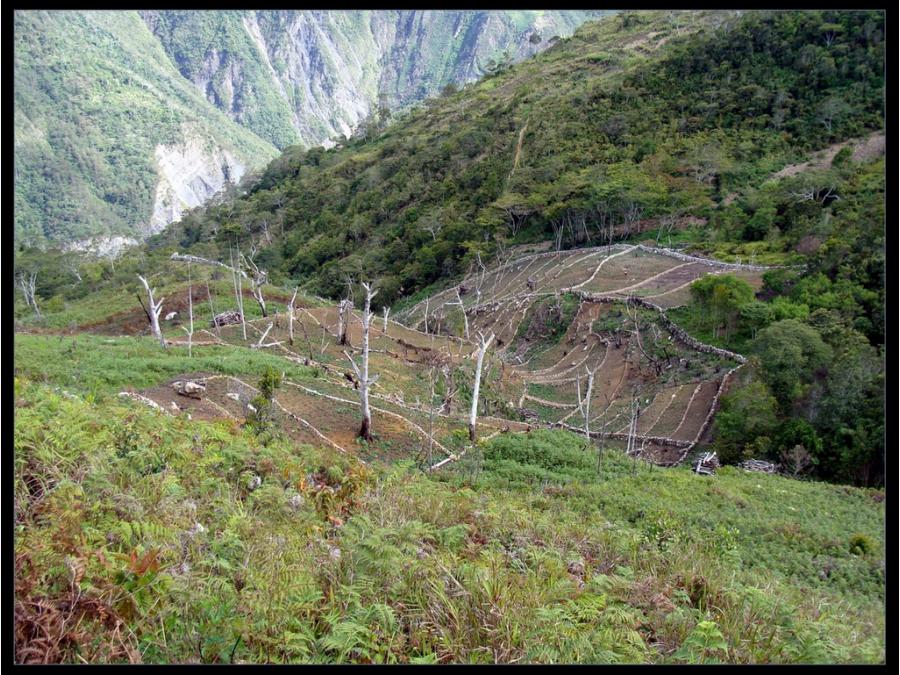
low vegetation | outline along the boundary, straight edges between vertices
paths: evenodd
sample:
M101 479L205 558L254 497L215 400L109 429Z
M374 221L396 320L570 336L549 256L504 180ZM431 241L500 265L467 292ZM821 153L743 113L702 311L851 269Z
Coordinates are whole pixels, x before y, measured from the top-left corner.
M450 473L427 476L406 464L364 466L338 453L259 437L234 425L166 417L134 402L109 402L100 407L77 395L53 392L48 385L16 378L16 639L18 660L57 662L313 662L394 663L465 662L703 663L876 662L884 658L883 589L884 574L883 493L724 469L714 480L682 470L637 469L617 451L607 452L598 473L595 453L567 431L496 437Z

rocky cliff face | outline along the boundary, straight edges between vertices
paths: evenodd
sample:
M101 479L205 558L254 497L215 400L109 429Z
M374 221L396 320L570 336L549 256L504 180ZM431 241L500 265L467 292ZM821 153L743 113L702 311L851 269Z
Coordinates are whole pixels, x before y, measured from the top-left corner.
M18 11L15 16L16 238L34 244L122 240L155 233L250 169L262 167L279 149L291 145L331 145L338 137L350 135L376 106L401 107L435 94L448 83L460 84L477 78L497 58L521 59L549 45L551 36L568 36L580 24L603 13L597 11L287 11Z
M155 156L160 177L156 189L153 212L148 224L141 234L147 237L162 230L169 224L178 220L185 210L199 206L230 182L236 183L243 175L247 167L228 150L214 146L209 140L205 143L197 137L189 137L180 143L171 145L156 145Z
M431 11L423 10L345 11L302 10L229 12L145 11L141 15L182 72L214 105L277 146L328 144L338 136L348 136L380 102L394 109L436 94L448 83L460 84L478 79L492 61L523 59L548 46L552 37L568 37L581 22L604 14L600 11ZM189 51L183 48L189 32L201 43ZM264 100L268 108L264 116L258 108Z

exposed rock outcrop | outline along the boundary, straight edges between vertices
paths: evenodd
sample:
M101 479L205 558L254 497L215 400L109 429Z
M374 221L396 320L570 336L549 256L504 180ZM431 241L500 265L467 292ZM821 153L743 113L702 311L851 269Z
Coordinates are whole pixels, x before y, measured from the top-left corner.
M238 182L247 168L227 150L204 142L195 137L189 137L185 142L169 146L157 145L155 152L160 179L157 185L153 211L145 235L152 235L162 230L170 223L179 220L184 211L201 205L230 182Z

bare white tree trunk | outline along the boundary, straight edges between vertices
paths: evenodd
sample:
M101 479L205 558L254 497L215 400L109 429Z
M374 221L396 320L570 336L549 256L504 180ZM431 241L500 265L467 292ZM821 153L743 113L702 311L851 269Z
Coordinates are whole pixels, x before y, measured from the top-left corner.
M589 427L590 415L590 403L592 392L594 376L594 372L591 371L585 366L587 378L587 389L584 397L582 399L580 381L580 376L576 376L576 385L578 396L579 409L583 416L585 433L586 439L590 440L590 431Z
M251 257L241 256L242 263L250 269L252 273L250 277L252 285L251 292L260 307L263 318L268 317L266 303L263 294L263 286L267 281L267 270L260 270Z
M341 345L349 345L348 335L349 327L352 316L353 302L349 299L345 299L340 302L339 309L338 342Z
M427 464L429 467L433 464L434 424L435 403L434 401L435 391L436 369L433 365L429 370L430 391L429 404L429 435L427 459Z
M387 336L388 326L388 319L390 311L390 307L385 306L383 309L383 333Z
M476 428L478 403L484 355L494 338L493 332L487 338L479 331L478 335L480 342L477 358L476 365L475 377L469 423L469 437L471 442L475 443L477 439Z
M191 255L180 254L176 252L171 255L170 260L201 264L219 266L234 272L236 271L243 276L247 274L241 270L237 270L221 262Z
M294 304L298 291L298 287L296 287L291 299L288 307L289 331L289 343L292 347L294 343L293 330L294 308Z
M457 303L444 303L447 304L451 304L459 306L463 316L464 322L464 333L467 340L469 339L469 328L466 310L461 299L458 285L455 290L457 299Z
M274 323L270 323L260 338L258 342L250 347L258 349L264 346L271 346L269 345L263 345L264 341L270 331L273 327Z
M480 252L476 252L476 259L481 271L475 291L476 293L476 300L474 310L477 314L477 311L480 306L482 291L482 285L483 285L486 272L486 268L481 259Z
M359 387L362 417L362 423L358 435L368 441L372 440L371 425L371 414L369 406L369 387L379 378L378 374L370 378L369 373L369 330L373 314L370 310L371 301L379 291L372 289L370 284L363 281L362 285L366 292L365 308L362 316L363 338L362 369L359 368L348 352L343 352L351 364L359 382Z
M428 331L428 325L429 303L429 298L426 298L426 302L424 316L424 331L427 335Z
M189 328L183 328L187 334L188 338L188 344L189 358L192 358L192 337L194 332L193 319L192 290L192 283L190 265L188 266L189 276L189 287L188 291L189 309Z
M637 423L640 413L640 394L633 391L632 396L630 409L631 417L630 421L626 451L626 455L633 454L632 474L636 474L637 462L637 453L635 450Z
M165 298L160 298L157 302L154 298L154 290L151 289L146 279L142 275L137 275L148 293L149 310L146 310L150 323L153 335L159 340L162 347L166 349L166 344L161 332L159 323L159 319L162 309L162 304Z
M37 303L35 294L36 280L37 273L33 272L26 278L24 273L20 273L18 280L20 288L22 291L28 306L32 308L39 319L42 316Z
M220 333L220 328L219 324L216 320L216 314L212 299L208 281L207 279L206 286L207 292L213 323L217 338L221 338Z
M233 278L238 308L238 310L241 316L242 332L244 341L247 341L246 328L246 322L244 312L242 296L242 285L241 280L242 274L238 274L238 272L234 266L233 252L231 256Z

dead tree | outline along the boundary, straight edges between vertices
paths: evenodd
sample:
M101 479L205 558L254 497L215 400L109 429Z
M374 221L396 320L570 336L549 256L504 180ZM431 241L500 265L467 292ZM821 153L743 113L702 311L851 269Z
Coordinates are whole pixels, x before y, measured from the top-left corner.
M435 400L437 373L438 369L445 364L445 356L441 353L431 352L426 356L425 363L428 367L430 393L428 406L429 410L429 420L428 443L426 460L427 466L431 466L433 462L434 430Z
M585 396L582 398L580 382L580 376L576 375L576 386L578 397L578 408L582 413L584 421L584 427L586 439L590 440L590 431L589 427L590 415L590 403L592 392L594 376L594 372L590 371L586 365L585 370L587 378L587 387Z
M383 310L383 333L387 336L388 324L388 319L390 311L390 307L384 305Z
M300 325L303 332L304 338L307 345L308 355L308 359L310 363L314 360L313 355L313 351L312 346L305 323L301 322ZM327 336L327 332L323 331L323 337ZM324 339L323 342L324 345Z
M445 385L445 391L442 406L442 412L446 414L450 414L452 410L452 405L453 397L457 391L457 387L454 386L453 373L450 361L442 367L442 371Z
M215 320L216 314L212 299L208 280L207 280L206 284L207 294L211 312L211 316L213 317L213 325L215 329L217 339L220 338L220 328L219 323Z
M78 264L75 260L69 259L66 264L66 268L76 279L76 284L83 281L79 268Z
M663 366L661 359L655 357L650 354L644 349L641 337L638 309L630 304L626 302L626 312L633 322L635 327L634 333L636 337L636 343L641 353L649 362L654 369L657 376L661 374Z
M242 333L244 341L247 341L246 327L246 323L243 305L242 294L242 281L241 283L242 274L238 274L238 270L234 266L233 253L232 251L231 256L232 267L231 266L238 310L240 314L242 329Z
M216 266L222 267L230 271L235 272L234 268L227 265L221 262L191 255L180 254L176 252L169 256L171 260ZM242 276L246 276L246 273L241 270L237 270Z
M273 323L270 323L259 339L258 343L251 345L251 348L255 349L259 349L263 347L269 345L264 345L264 341L270 331L273 327Z
M368 441L372 441L371 424L371 413L369 407L369 387L376 382L379 376L369 377L369 329L373 314L370 310L371 301L379 291L372 289L370 284L363 281L362 285L366 293L365 308L362 317L362 326L363 330L362 339L363 343L362 362L362 369L359 368L348 352L344 351L345 355L349 360L359 382L359 389L361 405L362 421L358 436Z
M480 304L482 292L482 288L484 281L486 272L486 268L481 258L480 252L476 251L476 259L481 271L476 286L476 300L474 310L477 313Z
M145 312L149 318L152 333L159 341L162 347L166 349L166 344L160 329L159 321L159 317L162 311L162 305L165 298L160 298L157 302L154 298L154 290L151 289L146 279L142 276L138 275L139 280L141 281L148 294L149 309L144 307Z
M18 280L19 286L22 291L28 306L32 308L38 318L42 317L41 313L37 304L35 290L37 272L32 272L26 277L25 273L20 273Z
M192 358L192 338L194 330L193 319L192 288L192 283L190 265L188 266L189 278L188 300L189 308L189 328L182 327L188 335L188 346L189 358Z
M659 247L661 238L664 233L669 237L669 241L672 229L677 222L679 216L677 213L673 213L660 217L659 222L660 226L657 234L656 243Z
M242 263L253 273L250 276L252 286L250 291L260 307L263 318L268 317L266 303L263 294L263 287L268 278L266 270L260 270L251 257L241 256Z
M444 303L451 305L458 305L462 313L464 322L464 333L467 340L469 339L469 328L466 310L461 299L460 288L458 285L455 290L457 299L457 302L453 303Z
M640 405L640 397L638 391L633 390L630 405L630 420L626 450L626 455L633 455L632 475L636 474L637 460L638 453L635 449L635 444L637 433L637 424L641 412Z
M289 345L293 346L294 342L293 332L294 304L298 290L298 287L296 287L288 306L289 338Z
M484 355L494 338L493 331L486 339L483 333L479 331L478 335L480 344L477 357L474 383L469 423L469 437L471 442L475 443L477 439L476 428L478 402Z
M350 321L352 316L353 302L348 298L341 300L339 307L338 344L343 345L348 345L348 334Z
M435 383L436 375L434 366L429 368L430 397L429 398L429 433L427 459L427 466L433 465L434 424L435 404L434 405L435 387Z

